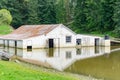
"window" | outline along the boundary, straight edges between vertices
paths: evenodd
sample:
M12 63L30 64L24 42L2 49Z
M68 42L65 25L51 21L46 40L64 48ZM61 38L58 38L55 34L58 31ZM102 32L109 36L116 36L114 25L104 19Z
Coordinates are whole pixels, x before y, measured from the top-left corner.
M66 36L66 43L71 43L71 36Z
M81 39L76 39L76 41L77 45L81 45Z

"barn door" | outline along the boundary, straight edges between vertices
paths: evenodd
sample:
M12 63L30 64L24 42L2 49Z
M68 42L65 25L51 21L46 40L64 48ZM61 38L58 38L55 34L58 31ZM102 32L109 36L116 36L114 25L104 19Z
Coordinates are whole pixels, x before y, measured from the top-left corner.
M49 39L49 48L53 48L54 46L54 40L53 39Z
M17 41L15 41L15 47L17 47Z
M17 55L17 41L13 42L15 43L15 55Z
M3 46L5 49L5 40L3 40Z
M95 38L95 46L99 46L99 38Z

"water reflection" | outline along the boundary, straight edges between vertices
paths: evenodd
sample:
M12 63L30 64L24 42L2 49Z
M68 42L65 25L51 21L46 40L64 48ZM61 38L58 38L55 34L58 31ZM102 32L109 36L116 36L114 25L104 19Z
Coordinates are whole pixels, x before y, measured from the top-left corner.
M30 50L32 49L26 50L19 49L4 47L6 48L1 48L0 46L0 51L6 50L11 55L16 55L23 59L31 61L33 60L34 61L38 64L42 65L43 64L48 64L53 68L62 71L66 71L74 73L82 74L86 75L90 75L99 78L104 78L106 80L120 80L119 73L120 75L120 48L111 48L110 50L110 47L102 47L96 46L98 47L90 47L74 48L60 48L42 49L36 49ZM39 63L43 63L41 64Z
M42 49L36 49L30 50L32 49L26 50L19 49L4 47L6 48L1 49L0 48L1 52L3 49L5 50L12 55L16 55L15 54L23 59L34 60L39 61L43 63L49 63L47 64L51 65L52 68L62 71L64 70L71 65L77 61L80 60L84 59L89 58L100 56L105 54L109 54L110 52L110 47L84 47L76 49L77 48L58 48Z
M120 48L112 50L111 51L111 52L112 53L108 54L108 50L106 49L107 52L103 55L101 56L90 58L89 58L82 60L78 60L76 61L66 69L64 70L66 71L73 72L71 73L76 73L80 74L89 75L99 78L103 78L103 80L120 80Z
M23 59L29 60L33 60L37 63L42 62L44 64L48 64L53 68L62 71L67 71L69 72L81 74L95 76L93 77L104 78L106 80L120 80L119 73L120 75L120 48L114 48L110 49L110 47L84 47L76 49L77 48L61 48L41 49L26 50L11 48L6 47L4 48L0 48L0 52L1 51L5 50L6 51L11 55L16 55Z

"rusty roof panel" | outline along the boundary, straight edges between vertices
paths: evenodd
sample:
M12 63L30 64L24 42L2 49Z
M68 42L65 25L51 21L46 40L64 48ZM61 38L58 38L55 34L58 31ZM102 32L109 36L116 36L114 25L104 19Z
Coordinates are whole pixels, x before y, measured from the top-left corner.
M12 33L1 37L3 39L8 39L19 40L26 39L32 37L38 36L41 35L45 35L51 31L55 28L59 26L61 24L56 24L54 25L24 25L13 31Z

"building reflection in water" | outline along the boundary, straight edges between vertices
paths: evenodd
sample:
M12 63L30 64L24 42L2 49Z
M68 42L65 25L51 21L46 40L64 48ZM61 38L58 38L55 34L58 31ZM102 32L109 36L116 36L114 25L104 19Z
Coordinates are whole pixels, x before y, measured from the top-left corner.
M83 59L95 57L100 56L105 54L109 54L110 52L110 47L84 47L76 49L77 48L57 48L45 49L41 49L25 50L19 49L15 50L15 48L9 48L8 47L4 48L4 50L8 51L11 55L13 55L18 54L16 55L22 58L22 59L35 60L45 63L47 62L48 64L52 66L52 68L62 71L71 65L78 60L82 60ZM3 49L1 49L0 50L1 52Z

